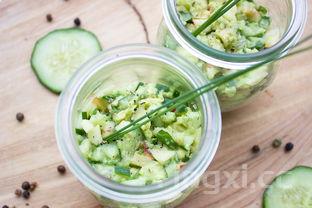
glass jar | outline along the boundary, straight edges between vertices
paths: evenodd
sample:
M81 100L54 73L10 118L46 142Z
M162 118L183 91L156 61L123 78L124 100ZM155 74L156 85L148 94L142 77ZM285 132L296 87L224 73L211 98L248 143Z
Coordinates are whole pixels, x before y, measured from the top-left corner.
M77 139L74 130L75 122L78 116L78 107L90 94L95 92L100 88L120 88L136 81L140 81L150 83L162 83L168 85L173 85L183 91L189 90L203 85L206 80L196 67L191 63L185 60L172 51L167 49L158 47L141 44L135 45L128 45L111 49L104 52L95 57L80 68L70 81L60 98L56 114L56 132L57 142L61 153L69 168L76 177L95 195L99 202L107 207L173 207L178 204L196 188L201 177L214 157L220 140L221 122L221 113L215 93L211 92L205 94L196 100L198 106L202 115L202 124L203 128L199 148L192 158L178 175L156 184L137 187L119 184L100 175L84 160L79 151Z
M206 78L211 79L218 75L222 75L244 69L252 65L265 60L270 57L287 53L301 38L307 18L307 0L281 0L277 1L267 0L256 0L256 2L268 8L272 21L271 25L279 39L276 44L269 48L256 53L244 54L233 54L220 51L207 46L192 35L183 24L180 20L176 8L176 0L163 0L162 4L164 19L159 27L157 38L158 44L175 50L187 59L197 64L206 77ZM275 63L270 63L256 70L227 84L216 89L217 94L222 112L233 110L247 103L253 97L270 84L274 77L277 66Z

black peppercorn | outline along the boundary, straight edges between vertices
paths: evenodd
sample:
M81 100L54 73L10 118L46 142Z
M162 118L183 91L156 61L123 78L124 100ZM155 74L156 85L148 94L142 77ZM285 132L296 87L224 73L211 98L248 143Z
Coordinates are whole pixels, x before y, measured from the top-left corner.
M25 191L24 190L22 194L23 198L28 199L30 196L30 192L26 190Z
M57 168L57 171L61 174L65 174L66 170L65 166L61 165L60 164Z
M21 187L22 187L23 190L29 190L30 188L30 183L28 181L24 181L26 182L23 182Z
M24 114L20 112L16 114L16 119L20 122L22 122L24 119Z
M285 150L286 152L290 152L294 147L294 144L289 142L289 144L288 142L285 146Z
M3 206L1 207L3 208L9 208L9 206L5 205Z
M81 24L81 22L79 18L78 17L74 19L74 22L75 26L79 27Z
M46 16L46 20L49 22L52 22L53 20L53 18L51 14L47 14Z
M44 205L40 208L49 208L49 206L45 205Z
M260 151L260 147L258 145L254 145L251 150L252 150L253 153L259 153Z
M280 139L275 139L272 143L272 147L275 148L277 148L281 146L282 142Z

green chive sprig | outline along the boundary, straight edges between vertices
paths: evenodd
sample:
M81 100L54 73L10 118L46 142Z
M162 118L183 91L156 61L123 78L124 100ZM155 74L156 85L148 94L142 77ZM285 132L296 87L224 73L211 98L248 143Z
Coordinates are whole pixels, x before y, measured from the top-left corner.
M305 52L312 49L312 45L296 50L286 55L279 57L274 56L266 60L247 68L228 75L217 78L210 81L209 83L191 91L185 93L165 103L159 107L151 111L145 115L134 121L110 135L103 139L109 142L115 141L131 131L138 129L143 125L151 121L152 121L168 112L169 112L197 98L203 94L210 91L215 89L220 86L233 80L245 74L255 70L260 67L268 63L282 59L301 53ZM312 39L312 33L296 45L298 46L309 40Z
M220 18L222 16L234 6L241 0L229 0L225 3L216 11L201 25L194 31L192 33L195 37L197 36L203 31L210 25Z

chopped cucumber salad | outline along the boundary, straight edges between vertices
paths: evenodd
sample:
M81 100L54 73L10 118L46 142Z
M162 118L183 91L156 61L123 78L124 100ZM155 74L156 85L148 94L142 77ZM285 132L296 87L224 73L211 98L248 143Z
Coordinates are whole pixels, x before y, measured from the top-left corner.
M240 2L200 34L197 37L200 41L212 48L228 53L244 54L257 52L273 46L279 39L280 35L278 29L272 27L268 9L258 4L251 0L241 0ZM258 69L222 86L217 88L216 92L223 111L230 110L239 105L257 92L263 89L270 82L273 77L274 73L272 65L266 65ZM191 33L210 17L226 0L177 0L176 5L178 13L182 22ZM162 41L163 45L174 50L188 60L196 64L202 71L208 79L212 79L232 73L237 71L214 66L199 59L180 46L171 34L167 32Z
M277 40L269 33L271 21L271 19L268 14L268 10L263 6L257 4L251 0L241 0L241 1L200 34L197 37L200 41L213 48L219 50L229 53L253 53L272 46ZM177 0L177 10L180 16L180 18L188 30L192 32L205 22L209 17L225 3L225 0Z
M84 103L78 113L79 117L75 129L78 140L81 153L90 164L97 172L110 179L123 184L137 186L156 183L173 176L178 173L192 156L196 150L200 140L202 120L201 115L195 103L190 103L165 114L153 121L147 123L140 128L112 141L105 140L106 137L133 121L143 116L148 112L158 107L169 100L179 96L180 92L177 90L161 84L148 84L139 82L132 85L124 90L116 90L91 97Z

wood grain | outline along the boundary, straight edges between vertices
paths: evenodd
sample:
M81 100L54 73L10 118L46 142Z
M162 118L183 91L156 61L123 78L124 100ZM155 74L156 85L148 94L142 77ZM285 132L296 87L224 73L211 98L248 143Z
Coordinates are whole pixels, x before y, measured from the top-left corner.
M131 7L128 0L70 0L66 2L62 0L3 0L0 4L0 131L0 207L6 204L18 207L26 207L25 200L15 198L14 191L24 180L37 181L40 185L30 198L28 207L39 208L44 204L59 208L65 207L86 208L100 207L96 201L80 183L69 173L61 177L56 171L56 166L64 163L57 149L54 134L54 113L58 97L45 89L38 83L29 65L29 59L33 45L37 39L46 33L56 28L72 27L74 17L80 17L83 27L92 31L97 35L105 48L127 43L146 42L147 37L143 30L142 19L146 26L150 40L154 42L158 25L161 20L161 0L131 0ZM296 165L312 165L312 87L311 83L312 71L311 53L307 53L298 57L291 58L282 62L276 79L266 92L257 97L254 102L243 108L223 115L223 129L221 145L208 173L212 171L219 171L221 180L215 184L220 193L209 194L210 185L214 183L214 177L210 174L206 174L200 186L180 207L185 208L233 208L255 208L260 207L262 195L264 188L257 183L265 171L272 171L271 175L265 175L264 181L269 182L275 175ZM273 139L279 137L285 142L291 141L296 145L291 153L285 154L282 149L274 149L270 146ZM241 183L246 165L247 169L248 182L247 187L227 187L228 175L233 174L235 182ZM262 149L259 155L251 155L250 148L255 144L259 144ZM25 116L25 122L19 124L15 119L16 112L23 112ZM53 23L47 23L44 16L49 13L53 15ZM312 32L312 27L309 23L305 32Z

